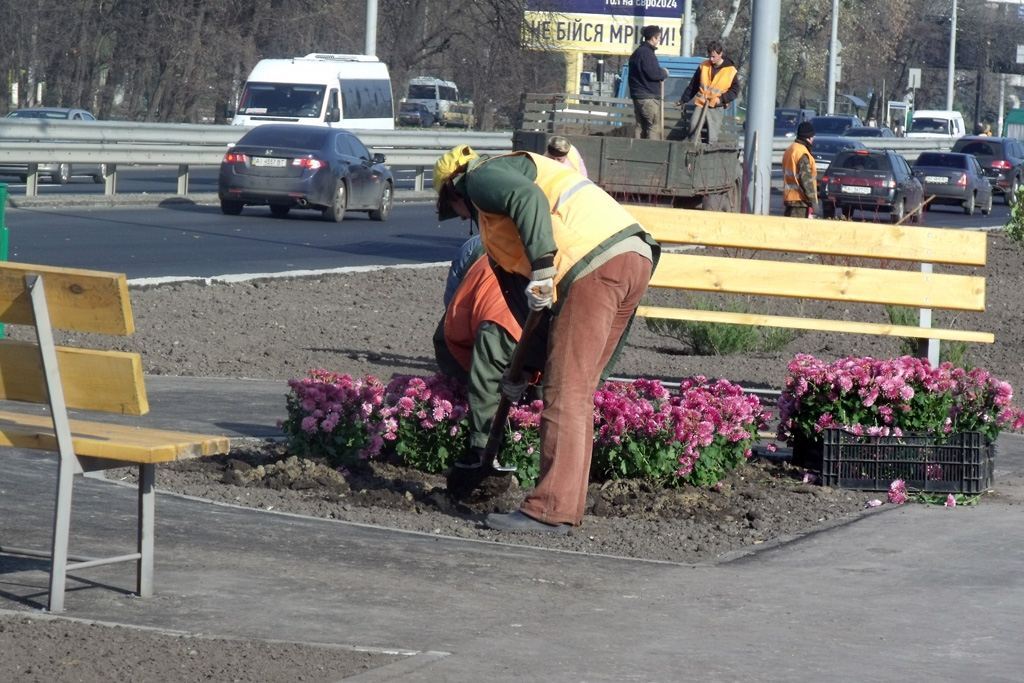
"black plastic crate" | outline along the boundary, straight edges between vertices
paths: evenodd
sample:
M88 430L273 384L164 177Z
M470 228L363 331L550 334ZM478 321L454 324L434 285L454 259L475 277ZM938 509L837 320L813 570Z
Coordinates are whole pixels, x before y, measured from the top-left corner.
M873 491L887 491L893 480L904 479L908 490L925 492L977 494L991 486L994 480L995 443L989 443L980 432L955 433L939 444L933 435L907 435L900 437L877 437L857 436L841 430L824 430L822 446L822 483L828 486Z

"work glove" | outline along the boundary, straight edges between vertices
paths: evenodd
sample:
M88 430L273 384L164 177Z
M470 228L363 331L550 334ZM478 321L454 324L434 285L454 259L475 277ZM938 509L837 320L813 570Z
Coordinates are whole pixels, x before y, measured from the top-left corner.
M514 403L518 401L526 391L529 384L529 376L521 373L516 377L512 377L509 369L506 369L501 378L500 385L502 396Z
M532 272L530 281L525 291L529 308L536 311L551 307L553 301L554 285L552 273L553 269L549 268L542 271L536 270Z

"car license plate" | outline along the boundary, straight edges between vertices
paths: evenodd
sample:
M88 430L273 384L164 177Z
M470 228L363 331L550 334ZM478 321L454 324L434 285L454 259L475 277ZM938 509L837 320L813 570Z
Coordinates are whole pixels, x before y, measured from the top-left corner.
M841 185L841 192L847 194L870 194L872 188L865 186L857 186Z
M948 184L949 180L948 177L942 176L925 176L925 182L931 184Z
M254 166L273 167L283 167L287 165L287 160L283 158L261 157L254 157L252 162Z

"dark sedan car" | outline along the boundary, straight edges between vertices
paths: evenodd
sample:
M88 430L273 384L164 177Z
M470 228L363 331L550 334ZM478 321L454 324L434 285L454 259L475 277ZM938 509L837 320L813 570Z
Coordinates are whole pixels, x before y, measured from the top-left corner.
M920 181L915 177L905 159L891 150L864 150L842 152L836 155L823 179L820 191L823 216L830 218L840 211L848 218L853 216L855 210L868 211L887 214L892 223L902 222L908 211L918 210L923 201L923 189ZM920 222L920 211L916 211L913 217L914 222Z
M420 127L431 127L436 123L436 119L433 113L425 104L417 102L401 102L397 117L398 125Z
M1005 203L1010 206L1016 201L1017 191L1024 180L1024 144L1015 138L983 136L966 136L959 139L954 143L952 151L973 155L981 165L994 191L1002 195Z
M859 117L854 115L823 115L813 117L810 120L817 134L838 135L843 135L850 127L861 127L863 124Z
M913 166L913 172L923 184L926 197L932 197L930 205L946 204L961 206L967 215L973 215L976 208L980 208L982 214L987 215L991 212L993 199L991 186L979 162L970 154L947 152L922 152Z
M226 153L220 168L218 190L222 212L238 216L245 205L268 205L273 216L284 217L294 208L319 210L326 221L341 222L347 210L367 211L372 220L383 221L389 217L393 200L394 179L383 154L372 154L354 134L346 130L323 127L285 124L268 124L250 130Z
M858 126L848 128L843 134L844 136L861 138L870 137L880 137L891 138L896 137L891 129L885 126Z

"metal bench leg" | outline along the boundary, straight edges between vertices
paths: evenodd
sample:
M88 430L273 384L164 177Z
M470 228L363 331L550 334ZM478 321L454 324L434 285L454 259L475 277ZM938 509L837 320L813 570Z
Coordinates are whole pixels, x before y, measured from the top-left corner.
M57 489L52 546L48 608L50 612L60 612L64 610L64 599L68 558L68 550L74 469L74 464L70 457L59 457Z
M138 551L141 556L138 561L137 570L137 594L141 597L150 597L153 593L154 557L155 485L155 464L140 464L139 468L138 513Z

